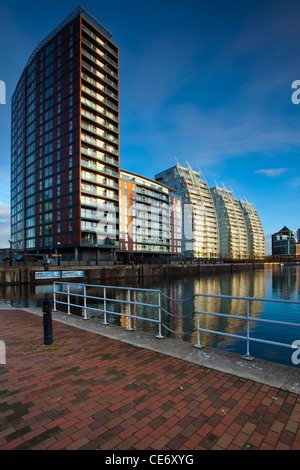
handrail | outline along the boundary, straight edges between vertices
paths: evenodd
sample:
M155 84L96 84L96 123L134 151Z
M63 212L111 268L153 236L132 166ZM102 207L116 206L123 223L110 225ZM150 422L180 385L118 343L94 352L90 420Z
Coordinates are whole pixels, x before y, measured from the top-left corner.
M197 342L194 346L201 349L203 346L200 341L200 331L220 335L231 337L238 339L246 340L247 344L247 349L246 353L243 357L244 359L253 360L253 358L250 354L250 342L257 342L277 346L292 348L294 345L263 339L254 338L250 336L250 327L249 323L253 321L265 323L295 327L300 327L300 323L286 322L282 321L250 317L250 307L249 303L253 301L268 302L291 304L296 304L300 305L300 301L280 299L271 299L251 297L244 297L214 294L196 294L197 300ZM243 300L247 302L246 316L240 316L213 312L201 311L199 308L199 297L226 298L239 300ZM246 320L246 336L228 333L202 328L200 328L199 319L199 314L212 315L214 316Z
M134 318L147 321L158 324L159 330L156 336L158 338L163 338L162 333L162 322L161 293L159 290L153 289L149 289L113 286L88 284L63 282L55 281L53 290L54 294L54 311L56 311L56 304L62 304L67 305L69 315L71 314L70 309L71 306L83 308L83 318L87 320L88 319L87 310L91 310L103 313L104 315L103 325L108 325L107 318L107 314L111 314L123 317L127 317L129 325L130 324L130 320ZM158 319L156 319L139 316L132 314L130 307L132 305L151 307L158 309ZM147 303L134 301L130 299L130 293L137 291L158 294L157 303ZM107 302L113 302L127 305L128 309L127 313L117 312L107 310ZM111 289L125 291L127 292L127 299L118 299L108 298L106 294L107 289ZM103 297L99 296L96 297L86 294L86 287L94 287L103 289ZM92 307L88 307L86 303L86 299L94 299L103 301L103 309ZM70 303L70 297L71 295L84 298L84 306ZM70 292L70 286L82 286L84 290L83 295L76 292ZM67 303L56 299L56 294L63 294L67 295ZM56 290L56 285L63 285L67 286L67 292L59 291ZM127 327L128 331L132 329L131 327Z
M186 335L192 332L179 332L173 330L163 322L162 317L164 313L168 318L175 317L183 319L192 316L195 310L190 314L185 315L181 314L177 315L163 308L162 303L163 298L168 300L182 303L196 299L197 303L196 313L197 319L197 343L193 346L200 349L204 347L200 341L200 332L210 333L246 341L247 345L246 353L242 357L251 361L253 358L250 354L250 342L254 342L296 349L300 347L293 344L282 343L282 342L256 338L250 336L250 322L256 322L277 325L283 325L293 327L300 327L300 323L251 317L250 314L250 303L255 301L288 304L295 304L300 305L300 301L295 300L273 299L250 297L244 297L216 294L196 294L188 298L178 299L169 297L158 289L150 289L130 287L99 285L92 284L74 283L55 281L53 290L54 294L54 310L55 312L58 304L66 305L68 314L71 315L70 307L78 307L83 309L83 317L86 321L88 318L87 310L103 313L104 318L103 324L108 326L107 315L109 314L127 318L130 326L132 319L142 320L158 324L158 331L157 338L165 338L162 334L162 328L178 335ZM246 315L236 315L200 310L200 297L221 298L240 300L246 301ZM246 322L246 334L234 334L200 327L200 315L205 315L242 320ZM151 318L133 314L130 306L136 306L149 307L153 309L157 312L157 318ZM154 298L153 303L137 301L131 298L133 292L141 292L153 294ZM108 310L107 305L108 301L125 306L127 312ZM106 296L109 289L115 291L122 291L126 294L126 298L119 299ZM87 299L98 300L103 302L103 308L96 307L87 305ZM87 295L87 288L91 287L103 290L102 295ZM70 301L71 296L76 296L83 299L83 305L75 304ZM83 293L73 292L71 288L79 285L83 289ZM57 300L57 294L66 295L67 301ZM66 291L56 289L58 285L67 287ZM133 328L128 325L127 329L132 330Z

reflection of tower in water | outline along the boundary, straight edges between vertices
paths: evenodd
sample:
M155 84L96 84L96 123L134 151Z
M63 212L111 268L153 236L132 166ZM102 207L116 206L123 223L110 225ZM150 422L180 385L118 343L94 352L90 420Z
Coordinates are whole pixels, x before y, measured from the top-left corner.
M280 296L284 299L289 300L293 298L293 297L297 298L297 289L300 294L300 272L298 267L290 267L286 269L280 266L274 266L272 272L272 285L273 291L280 292Z
M135 306L126 302L133 302L135 299L135 292L133 291L127 291L123 290L121 294L123 302L125 303L121 303L121 314L127 316L121 316L120 318L120 322L121 326L125 328L130 330L134 329L135 325L135 318L126 315L135 315Z
M220 295L221 291L220 286L220 276L201 277L194 282L194 293L216 295ZM218 313L220 310L220 298L212 297L199 297L198 304L199 311ZM199 314L199 324L200 328L210 329L212 330L217 329L218 318L212 315ZM197 343L197 314L195 313L194 318L194 324L193 333L191 341L195 344ZM201 332L201 343L204 345L210 344L211 336L209 333ZM197 296L194 299L194 311L197 312Z
M241 297L249 297L264 298L266 287L264 272L255 272L254 276L252 272L237 272L235 273L218 275L214 277L204 278L200 278L194 282L195 293L203 294L222 295ZM232 334L241 334L246 332L246 321L234 317L239 316L247 316L247 301L243 300L227 298L199 297L199 311L220 313L233 316L231 318L223 317L219 317L212 315L200 314L199 324L201 328ZM221 342L232 343L235 339L217 335L213 339L211 333L200 332L201 344L205 345L209 345L213 343L220 344ZM251 301L249 304L249 313L251 317L255 318L259 317L263 309L263 302L257 301ZM197 343L197 316L194 314L194 332L191 339L193 343ZM195 297L194 304L195 313L197 310L197 300Z
M163 306L171 315L163 315L163 322L167 327L173 339L186 339L185 334L192 329L193 307L193 285L191 281L190 282L173 284L169 290L168 299L166 296L163 302Z
M246 322L235 317L240 316L247 317L247 300L216 297L212 297L208 295L225 295L239 297L247 297L264 298L266 289L266 278L264 271L247 271L245 272L225 273L186 279L161 288L162 323L167 327L163 331L164 335L190 342L193 344L197 344L197 299L196 294L205 294L209 296L199 297L199 310L204 312L219 313L230 315L230 317L219 317L203 313L199 314L200 322L200 328L232 334L246 334ZM128 305L127 301L158 305L158 294L142 291L130 291L130 299L127 290L121 293L123 302L121 313L152 319L158 319L158 308L150 308L133 304ZM123 327L147 332L151 329L157 329L157 324L148 322L144 320L122 316L120 322ZM235 339L200 331L200 336L202 345L223 344L233 344ZM259 317L263 310L263 302L257 301L249 301L249 315L254 318Z

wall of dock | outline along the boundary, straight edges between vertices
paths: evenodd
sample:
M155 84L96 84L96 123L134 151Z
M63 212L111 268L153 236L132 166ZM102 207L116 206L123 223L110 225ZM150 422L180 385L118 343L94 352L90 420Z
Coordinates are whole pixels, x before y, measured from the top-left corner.
M271 265L260 263L218 263L214 264L177 264L155 265L126 265L104 266L50 266L45 268L44 266L4 266L0 267L0 285L38 284L56 280L54 279L35 279L35 272L60 271L60 272L69 271L84 271L84 277L78 279L78 282L82 282L90 284L104 284L108 282L112 283L113 280L130 279L138 281L145 278L150 279L165 278L184 278L193 276L224 272L228 273L232 272L262 269ZM77 279L70 278L58 280L74 281Z

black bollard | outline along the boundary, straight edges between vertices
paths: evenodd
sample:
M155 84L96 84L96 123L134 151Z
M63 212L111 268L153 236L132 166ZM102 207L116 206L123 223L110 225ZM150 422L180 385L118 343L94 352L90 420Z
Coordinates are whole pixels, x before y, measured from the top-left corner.
M44 337L44 345L52 345L53 343L52 321L51 303L51 299L47 296L45 296L42 302L43 319Z

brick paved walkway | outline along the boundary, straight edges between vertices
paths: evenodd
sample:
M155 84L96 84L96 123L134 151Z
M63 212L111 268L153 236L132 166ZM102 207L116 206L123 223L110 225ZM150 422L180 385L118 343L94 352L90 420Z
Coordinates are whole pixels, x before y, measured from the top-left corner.
M300 449L300 401L298 395L189 363L154 352L142 349L53 321L54 345L43 346L42 318L20 310L0 310L0 339L6 343L6 365L0 365L1 380L0 393L0 450L11 449L49 449L166 450L229 449Z

